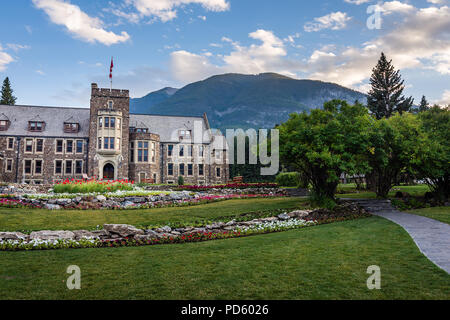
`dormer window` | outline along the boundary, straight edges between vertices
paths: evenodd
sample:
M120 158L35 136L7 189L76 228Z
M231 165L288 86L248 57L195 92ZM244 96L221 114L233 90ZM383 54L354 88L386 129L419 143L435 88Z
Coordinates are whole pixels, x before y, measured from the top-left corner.
M79 127L80 127L78 123L71 123L65 122L64 125L64 132L67 133L78 133L79 131Z
M191 130L180 130L179 133L179 138L182 139L191 139Z
M0 131L4 131L8 130L10 123L10 121L8 120L0 120Z
M37 121L29 121L28 130L32 132L42 132L44 130L45 126L45 122Z
M148 128L136 128L135 131L137 133L148 133Z
M113 107L113 102L114 101L110 100L108 102L108 109L112 109Z

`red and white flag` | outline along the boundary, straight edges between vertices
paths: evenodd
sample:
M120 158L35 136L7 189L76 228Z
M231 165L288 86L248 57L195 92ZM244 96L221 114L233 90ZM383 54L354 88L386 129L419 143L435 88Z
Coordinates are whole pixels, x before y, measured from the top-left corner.
M113 62L113 58L111 58L111 62L110 71L109 78L112 79L112 73L114 65Z

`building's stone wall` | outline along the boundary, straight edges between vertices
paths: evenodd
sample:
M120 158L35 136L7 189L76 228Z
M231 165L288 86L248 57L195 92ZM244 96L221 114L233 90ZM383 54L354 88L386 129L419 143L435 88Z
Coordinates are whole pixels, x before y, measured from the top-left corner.
M131 149L129 149L130 158L129 165L129 179L130 179L136 182L143 182L143 179L154 179L154 183L160 184L162 181L160 166L160 139L159 135L151 133L130 133L129 143L134 143L134 162L131 161ZM148 155L148 163L139 162L137 157L138 153L138 141L143 141L149 143ZM155 145L155 151L154 160L152 152L153 148L152 146L153 142Z

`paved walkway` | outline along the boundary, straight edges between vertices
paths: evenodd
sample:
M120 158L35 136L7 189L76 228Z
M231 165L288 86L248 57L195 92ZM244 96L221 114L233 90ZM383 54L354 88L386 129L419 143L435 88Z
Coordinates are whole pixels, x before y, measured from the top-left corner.
M355 201L371 213L388 219L403 227L411 236L422 253L430 260L439 267L450 274L450 225L428 218L398 211L392 207L389 200L375 200L353 199L346 199Z

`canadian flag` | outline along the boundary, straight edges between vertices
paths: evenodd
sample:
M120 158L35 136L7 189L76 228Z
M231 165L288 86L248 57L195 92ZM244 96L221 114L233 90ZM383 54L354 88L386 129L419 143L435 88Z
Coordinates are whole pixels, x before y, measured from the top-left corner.
M113 62L113 56L111 59L110 71L109 78L112 79L112 73L114 65Z

